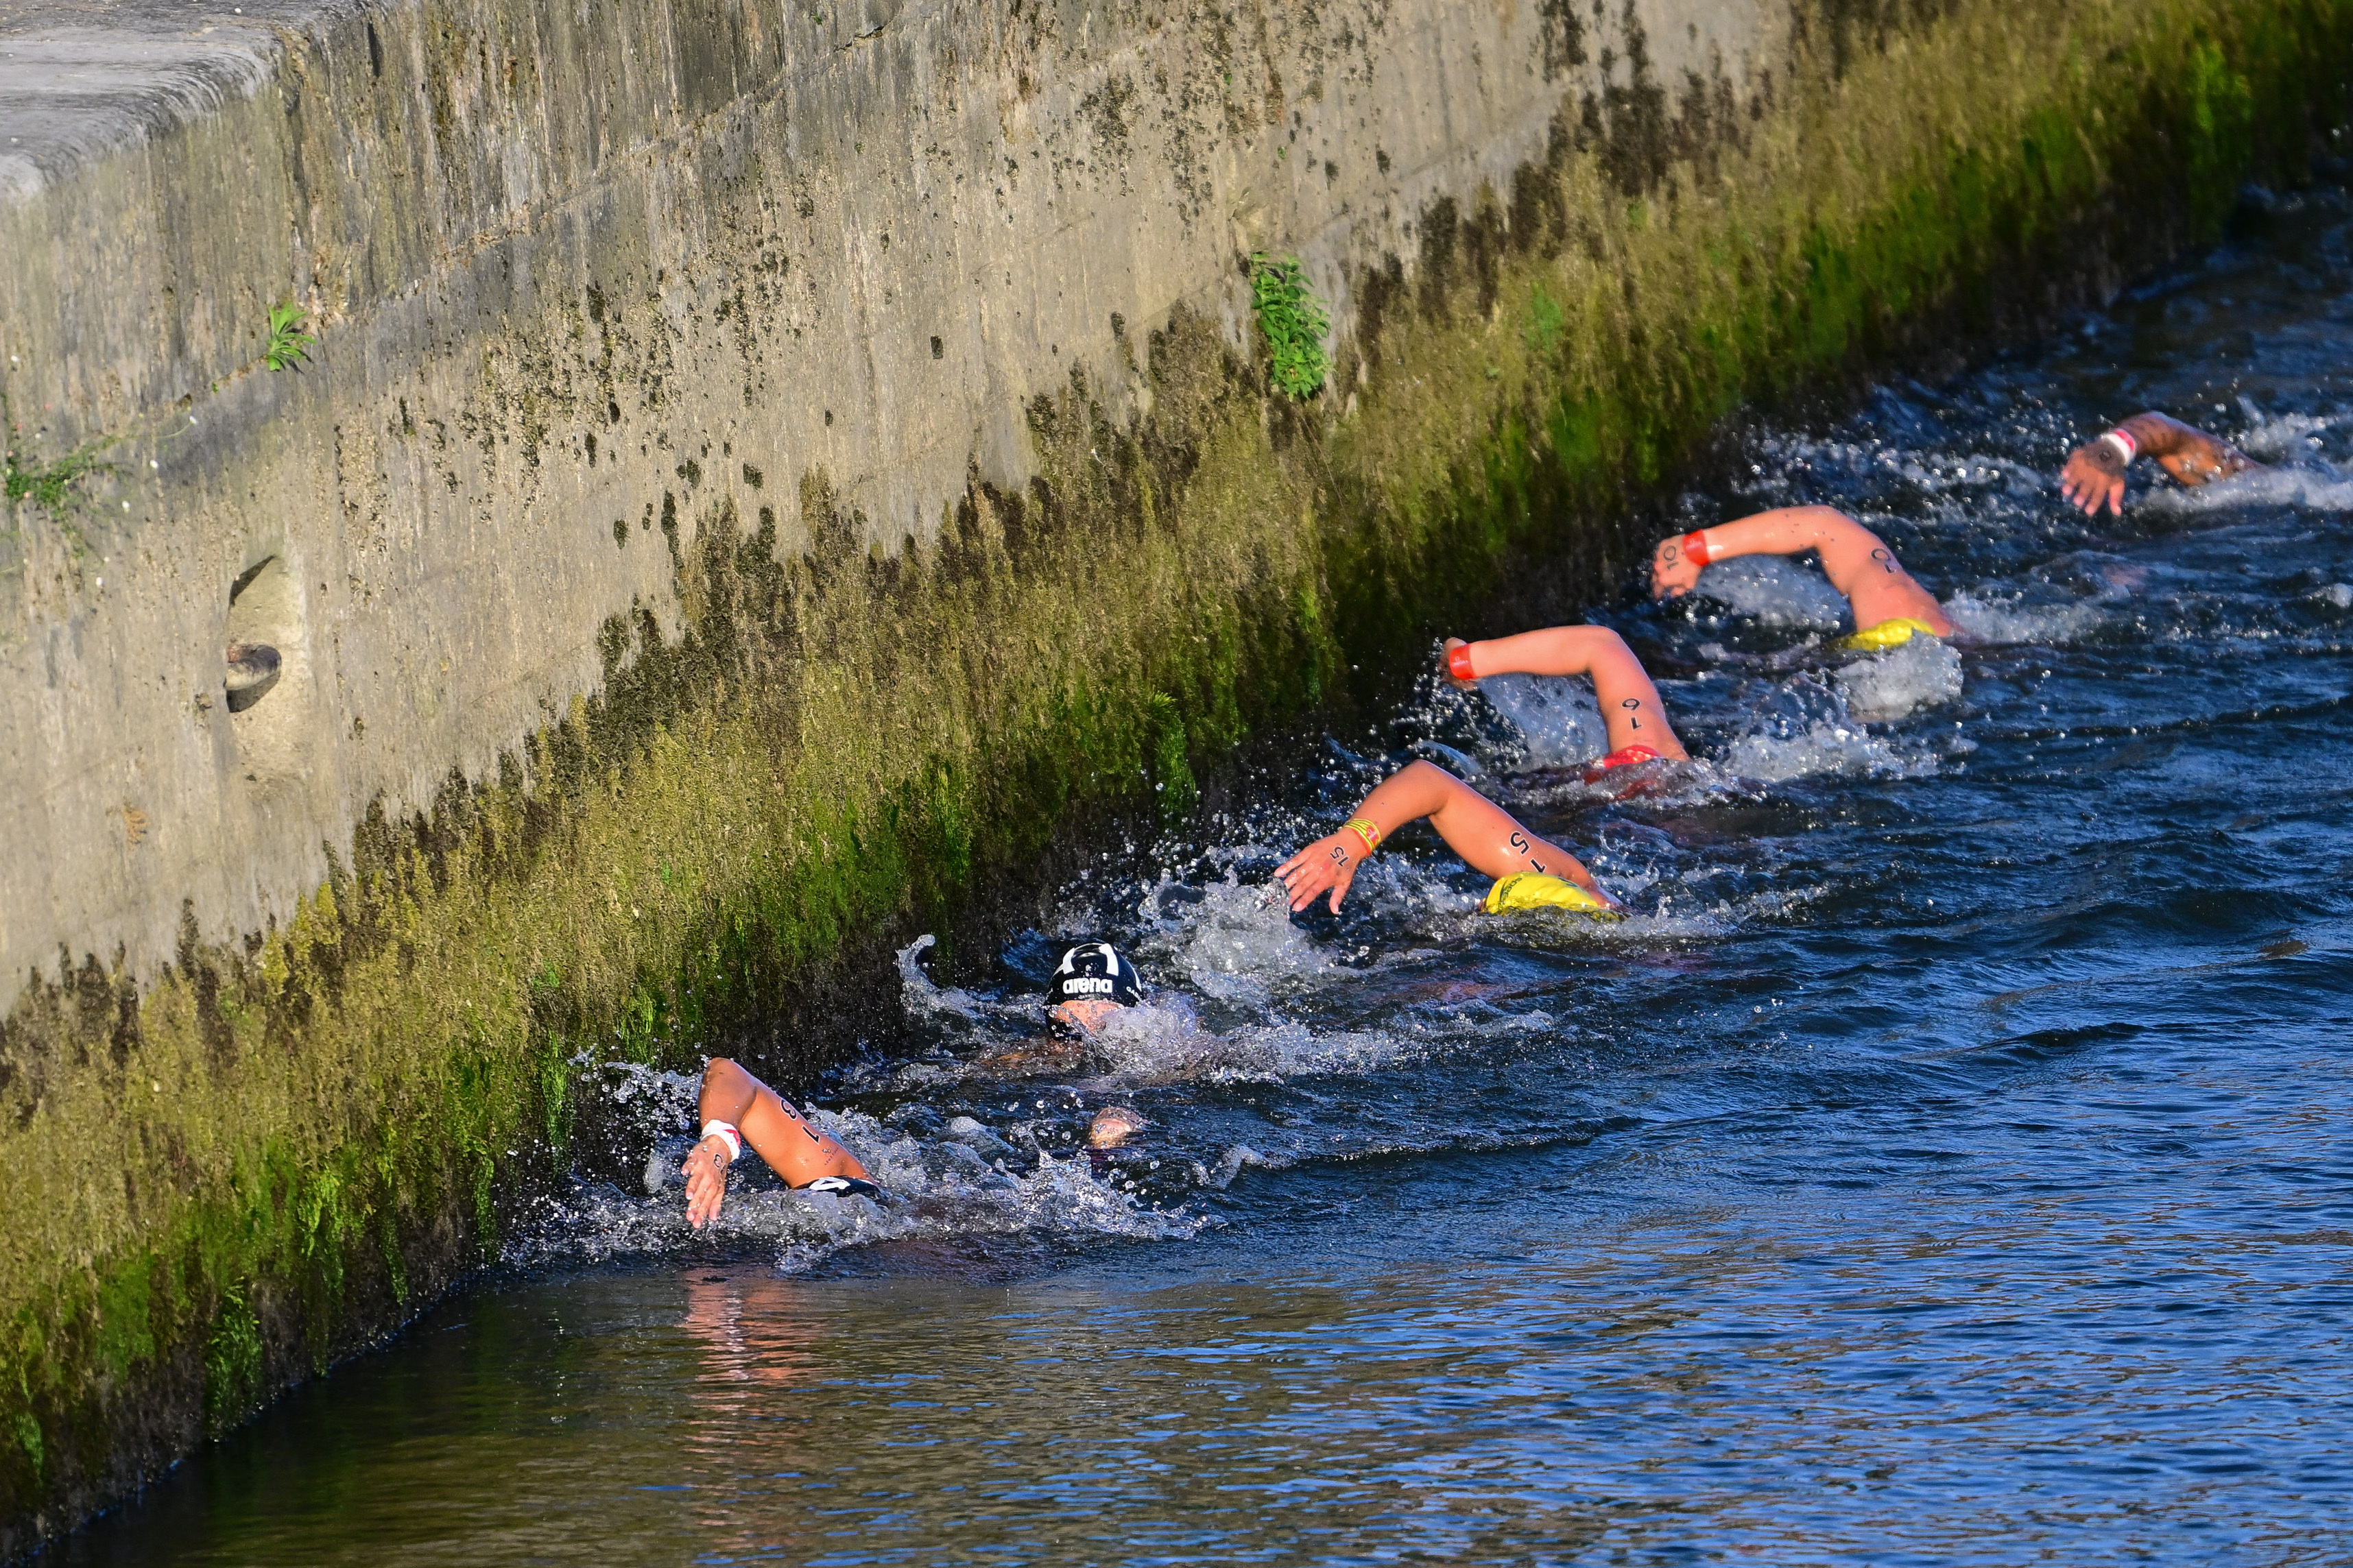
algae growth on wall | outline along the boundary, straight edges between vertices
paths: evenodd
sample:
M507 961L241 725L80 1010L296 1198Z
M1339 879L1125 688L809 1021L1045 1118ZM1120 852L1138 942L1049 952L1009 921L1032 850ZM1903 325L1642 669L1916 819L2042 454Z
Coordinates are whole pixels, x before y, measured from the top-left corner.
M813 24L748 9L659 37L661 70L611 76L597 37L501 8L399 7L290 26L257 91L139 154L174 176L241 143L279 147L321 343L310 379L255 368L236 330L289 269L181 214L185 255L92 259L153 289L108 314L56 247L9 287L7 414L27 472L101 440L113 468L10 510L12 727L54 856L11 872L15 992L0 1042L0 1139L18 1181L0 1255L8 1542L55 1529L396 1321L496 1246L511 1205L565 1166L576 1076L606 1058L683 1064L722 1044L792 1078L894 1017L878 954L913 929L957 930L989 889L1030 885L1066 824L1183 822L1202 777L1248 737L1366 701L1534 562L1556 599L1608 589L1646 545L1629 518L1744 401L1827 384L1882 357L1993 339L2215 231L2249 170L2289 174L2338 118L2350 17L2335 4L1336 9L1311 25L1250 11L946 8ZM1251 252L1297 256L1336 321L1324 390L1302 401L1273 391L1250 313ZM240 716L201 705L239 584L279 582L296 683ZM111 164L10 209L16 235L58 232L76 200L136 212L141 181ZM87 720L117 700L115 741Z

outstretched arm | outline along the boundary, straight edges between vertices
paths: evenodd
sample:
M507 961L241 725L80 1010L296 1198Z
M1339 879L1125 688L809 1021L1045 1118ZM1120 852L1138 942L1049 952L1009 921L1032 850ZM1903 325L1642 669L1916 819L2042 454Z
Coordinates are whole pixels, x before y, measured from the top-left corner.
M2127 468L2135 457L2151 457L2179 483L2194 487L2259 466L2228 441L2150 410L2133 416L2094 440L2074 449L2063 467L2060 481L2063 499L2092 516L2104 502L2114 515L2121 513Z
M1378 786L1366 799L1347 826L1303 848L1276 870L1293 911L1303 910L1329 889L1328 907L1336 913L1356 871L1380 841L1409 822L1426 816L1451 847L1474 868L1495 879L1526 870L1550 874L1579 885L1615 906L1581 863L1563 849L1532 835L1504 810L1442 769L1425 762L1414 762ZM1369 824L1368 832L1356 829L1359 822Z
M1853 519L1828 506L1804 506L1777 509L1659 542L1652 561L1652 597L1676 597L1692 590L1704 566L1742 555L1817 553L1831 584L1850 600L1859 627L1897 618L1918 619L1939 636L1949 636L1954 628L1936 600L1907 573L1888 545Z
M1549 628L1501 638L1469 643L1449 638L1444 652L1449 679L1466 690L1477 679L1510 673L1560 676L1589 675L1607 727L1609 749L1614 752L1632 744L1649 745L1663 757L1684 760L1689 755L1672 731L1655 686L1618 632L1603 626L1578 626Z
M789 1186L799 1187L826 1175L865 1178L866 1169L839 1142L807 1123L773 1090L731 1059L712 1058L706 1068L700 1093L700 1113L703 1122L723 1121L737 1127L744 1140ZM717 1216L727 1187L726 1173L734 1153L725 1140L715 1133L700 1141L681 1167L687 1178L688 1219L697 1229Z

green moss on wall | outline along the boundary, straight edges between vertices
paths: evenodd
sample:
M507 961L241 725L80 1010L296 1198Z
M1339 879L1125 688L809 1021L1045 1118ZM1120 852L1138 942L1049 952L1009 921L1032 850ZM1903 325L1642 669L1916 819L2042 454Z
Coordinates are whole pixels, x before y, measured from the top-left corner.
M2137 269L2216 229L2248 169L2294 170L2315 124L2341 118L2353 7L2322 0L2238 4L1981 3L1915 15L1823 6L1756 119L1703 83L1675 101L1642 74L1602 100L1564 102L1544 160L1424 215L1422 255L1359 279L1360 313L1317 403L1276 402L1209 323L1180 312L1138 348L1151 413L1116 423L1080 381L1030 411L1039 477L1017 494L974 480L932 544L877 557L819 480L797 500L810 551L780 559L776 514L662 500L685 629L666 641L649 613L606 627L604 685L480 780L451 779L428 811L368 819L290 924L238 936L185 929L174 963L146 985L87 956L31 986L0 1029L0 1157L13 1176L0 1267L0 1508L12 1543L59 1524L384 1328L496 1246L505 1204L565 1167L578 1060L685 1061L723 1040L790 1074L817 1066L796 1016L835 965L896 932L949 923L977 888L1039 861L1059 822L1104 809L1184 819L1208 768L1252 731L1335 703L1421 658L1441 625L1471 628L1514 563L1546 558L1567 584L1603 583L1638 559L1622 500L1666 480L1728 412L1923 346L1930 331L1979 342L2040 318L2084 280Z

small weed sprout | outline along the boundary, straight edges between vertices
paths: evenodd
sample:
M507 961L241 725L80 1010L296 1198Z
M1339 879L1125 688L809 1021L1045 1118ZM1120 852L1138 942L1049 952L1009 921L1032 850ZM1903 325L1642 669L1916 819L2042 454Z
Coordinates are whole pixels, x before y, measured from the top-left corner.
M301 330L306 324L305 313L291 302L270 307L269 313L269 330L263 358L270 371L280 371L292 368L310 358L306 351L316 343L317 338Z
M99 460L99 454L114 443L114 437L91 442L46 465L28 462L28 455L12 447L0 457L0 486L11 505L28 500L60 517L80 500L73 492L77 482L93 474L114 471L115 465Z
M1252 300L1270 353L1270 379L1276 389L1295 399L1304 400L1323 390L1331 363L1321 341L1330 323L1324 306L1310 289L1297 256L1276 258L1256 251L1250 256Z

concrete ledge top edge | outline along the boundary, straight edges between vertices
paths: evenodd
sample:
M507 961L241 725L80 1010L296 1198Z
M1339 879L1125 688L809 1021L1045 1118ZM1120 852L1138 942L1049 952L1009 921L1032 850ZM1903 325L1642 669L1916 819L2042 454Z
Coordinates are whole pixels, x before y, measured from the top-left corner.
M354 0L259 0L235 5L206 0L0 0L0 201L22 201L113 153L142 143L259 89L280 55L280 29L313 27L364 8Z

